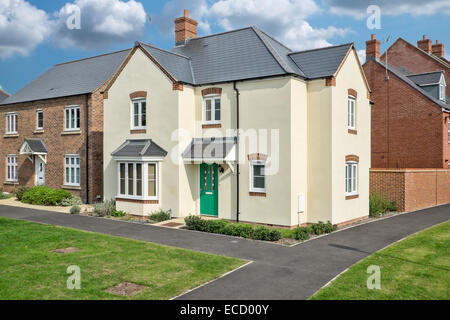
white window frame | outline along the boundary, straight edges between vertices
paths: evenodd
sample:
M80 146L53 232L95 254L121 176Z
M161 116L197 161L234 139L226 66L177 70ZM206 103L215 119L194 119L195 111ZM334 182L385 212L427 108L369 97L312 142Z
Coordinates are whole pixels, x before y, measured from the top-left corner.
M356 195L358 194L358 162L354 161L348 161L346 162L345 171L345 191L347 196ZM350 178L350 191L348 188L348 182ZM350 167L350 177L348 176L349 170Z
M348 106L347 110L348 114L347 121L347 125L348 129L352 130L356 130L356 125L357 127L356 120L356 112L357 106L356 101L356 97L349 95L348 98ZM353 105L353 114L351 111L351 105Z
M134 130L146 129L148 121L147 120L147 113L148 109L147 100L146 98L136 98L131 100L131 128ZM138 118L139 125L136 126L134 120L135 116L134 109L134 105L135 103L139 103ZM142 109L143 111L142 104L144 101L146 106L145 109L145 125L142 124L142 120L144 119Z
M18 113L16 112L10 112L6 114L6 134L18 134Z
M441 100L445 100L445 85L441 83L439 86L439 99Z
M36 130L43 130L44 128L44 124L43 111L42 109L38 109L36 112ZM42 116L42 126L39 126L39 114L43 115Z
M159 200L159 163L156 161L117 161L117 197L120 198L138 200ZM155 169L156 191L155 196L148 196L148 164L155 164ZM141 164L142 176L142 195L140 196L136 194L137 190L137 176L136 172L137 164ZM122 194L120 189L120 168L121 164L125 164L125 194ZM131 196L129 193L129 186L128 182L129 172L129 164L133 164L133 193Z
M18 156L14 154L8 154L6 158L6 170L5 174L7 183L8 182L18 182Z
M73 154L69 154L64 156L64 185L67 186L77 186L77 187L81 185L81 160L79 155ZM69 169L69 174L73 168L74 171L74 181L72 181L70 174L67 177L67 169ZM77 180L77 168L79 173L78 179L78 183ZM75 159L74 164L72 164L72 159ZM67 164L67 159L69 159L69 164Z
M203 115L203 124L221 124L222 120L222 108L221 95L215 94L211 94L203 97L202 113ZM206 101L211 101L211 120L207 120L206 115ZM216 100L219 100L220 104L220 108L219 112L220 116L220 119L216 120Z
M72 105L70 106L66 106L64 110L64 125L65 131L80 131L81 129L81 109L79 105ZM72 121L72 114L71 110L75 110L75 115L76 115L78 112L80 125L77 128L77 118L75 117L74 124L73 128L71 125ZM67 114L69 110L69 119L67 119ZM69 123L69 127L67 127L68 122Z
M250 162L250 192L265 193L266 193L267 183L267 175L265 174L266 168L266 162L263 160L253 160L251 161ZM255 165L262 166L260 165L264 166L264 176L263 174L264 180L264 188L258 188L254 186L254 167Z

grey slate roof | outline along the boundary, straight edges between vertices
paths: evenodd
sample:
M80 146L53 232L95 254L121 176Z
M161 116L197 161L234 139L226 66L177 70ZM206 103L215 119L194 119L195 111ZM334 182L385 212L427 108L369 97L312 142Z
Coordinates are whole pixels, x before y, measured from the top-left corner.
M55 65L39 77L10 97L3 100L0 104L8 104L67 96L90 93L94 91L109 79L118 69L127 56L131 49L125 50L81 60Z
M47 153L48 151L48 150L45 144L42 139L38 138L27 138L29 139L24 139L24 143L27 143L31 150L35 153Z
M150 139L143 139L139 140L126 140L119 148L112 152L111 156L118 157L133 157L137 158L142 157L164 157L167 155L167 151L166 151Z
M8 93L0 88L0 103L4 100L10 96Z
M404 74L401 70L401 69L395 67L388 64L387 67L388 71L389 71L405 82L431 100L443 108L450 111L450 105L444 102L437 99L429 93L424 90L414 82L411 80L409 76ZM372 60L379 64L384 68L386 68L386 64L381 61L376 59L372 57L369 57L368 60Z
M444 72L442 71L437 71L433 72L418 74L408 75L406 76L416 84L420 86L427 85L435 85L439 84L442 76Z
M331 76L335 74L348 52L352 47L354 43L350 43L341 45L298 52L290 53L289 56L306 75L308 79L313 79Z
M182 154L182 158L185 160L202 159L212 159L223 160L228 154L236 143L236 137L217 137L215 138L194 138Z

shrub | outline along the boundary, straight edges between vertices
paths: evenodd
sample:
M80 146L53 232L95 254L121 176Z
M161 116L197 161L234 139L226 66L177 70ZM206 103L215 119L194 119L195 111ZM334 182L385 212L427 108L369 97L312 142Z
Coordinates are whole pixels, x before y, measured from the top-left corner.
M94 213L98 216L102 217L107 216L111 216L112 213L115 208L115 200L105 200L104 202L96 203L94 205Z
M170 219L170 213L167 211L165 211L161 209L160 210L155 212L151 214L149 218L154 221L159 222L165 221Z
M312 232L311 228L307 227L298 227L293 230L294 234L294 238L297 240L308 240L310 237L310 233Z
M203 231L204 233L206 230L206 220L204 220L197 216L189 216L185 218L185 223L189 230Z
M70 214L79 214L81 211L81 207L79 205L75 205L71 207L70 210Z
M7 199L11 198L13 196L10 194L3 193L0 189L0 200Z
M83 203L82 202L81 198L76 196L72 196L72 197L64 199L61 203L62 206L79 206Z
M124 217L126 214L126 212L122 211L117 211L115 208L113 211L112 209L111 216L116 217Z
M311 225L311 229L313 234L320 235L326 233L330 233L338 229L336 225L332 225L330 221L326 222L328 223L324 223L321 221L317 222L319 223L313 224Z
M15 194L15 195L17 199L17 200L22 201L23 195L26 191L30 190L32 188L26 187L19 187Z
M396 202L394 201L390 201L384 197L383 198L380 194L374 193L376 194L371 194L369 198L369 216L372 217L376 217L386 213L386 212L393 211L397 211L398 209L396 206Z
M39 205L53 206L61 204L63 200L67 199L72 197L72 194L68 191L60 189L53 189L47 186L38 186L28 190L23 193L21 202L32 204Z

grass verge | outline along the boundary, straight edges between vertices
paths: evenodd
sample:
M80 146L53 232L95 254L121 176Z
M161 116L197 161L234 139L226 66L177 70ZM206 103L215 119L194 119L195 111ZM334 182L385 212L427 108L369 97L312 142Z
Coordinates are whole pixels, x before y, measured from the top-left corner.
M22 221L0 218L0 299L168 299L196 287L244 264L246 261L226 257L105 235ZM103 291L122 282L130 282L149 287L135 296L126 297L116 295ZM81 270L81 290L69 290L65 285L70 274L65 273L70 265L78 265ZM69 247L81 248L82 251L61 255L51 250Z
M450 299L450 222L446 222L411 236L397 243L371 255L353 266L334 281L311 297L314 300L332 299L347 300L365 299L376 300L391 300L424 299L430 300L445 299ZM381 275L380 279L381 289L367 289L367 280L369 276L366 269L372 265L379 265Z

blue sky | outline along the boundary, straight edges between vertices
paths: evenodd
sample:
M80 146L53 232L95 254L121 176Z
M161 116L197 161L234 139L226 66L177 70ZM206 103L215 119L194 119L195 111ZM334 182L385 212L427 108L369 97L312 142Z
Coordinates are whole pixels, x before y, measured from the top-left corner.
M173 19L182 15L185 8L190 10L190 16L199 21L199 36L253 25L257 26L295 50L300 50L355 41L358 52L362 55L371 33L375 33L378 39L383 39L392 34L391 44L397 37L402 37L414 44L425 34L434 43L436 39L445 44L450 53L450 37L448 33L450 17L450 0L256 0L174 0L170 1L154 0L59 0L0 0L0 86L9 93L14 93L55 64L131 47L137 39L169 50L174 44ZM373 3L381 8L381 29L369 30L366 24L367 7ZM67 10L72 3L80 7L81 21L81 30L69 30L65 23L74 11ZM146 18L151 15L151 22ZM382 44L382 51L387 47Z

